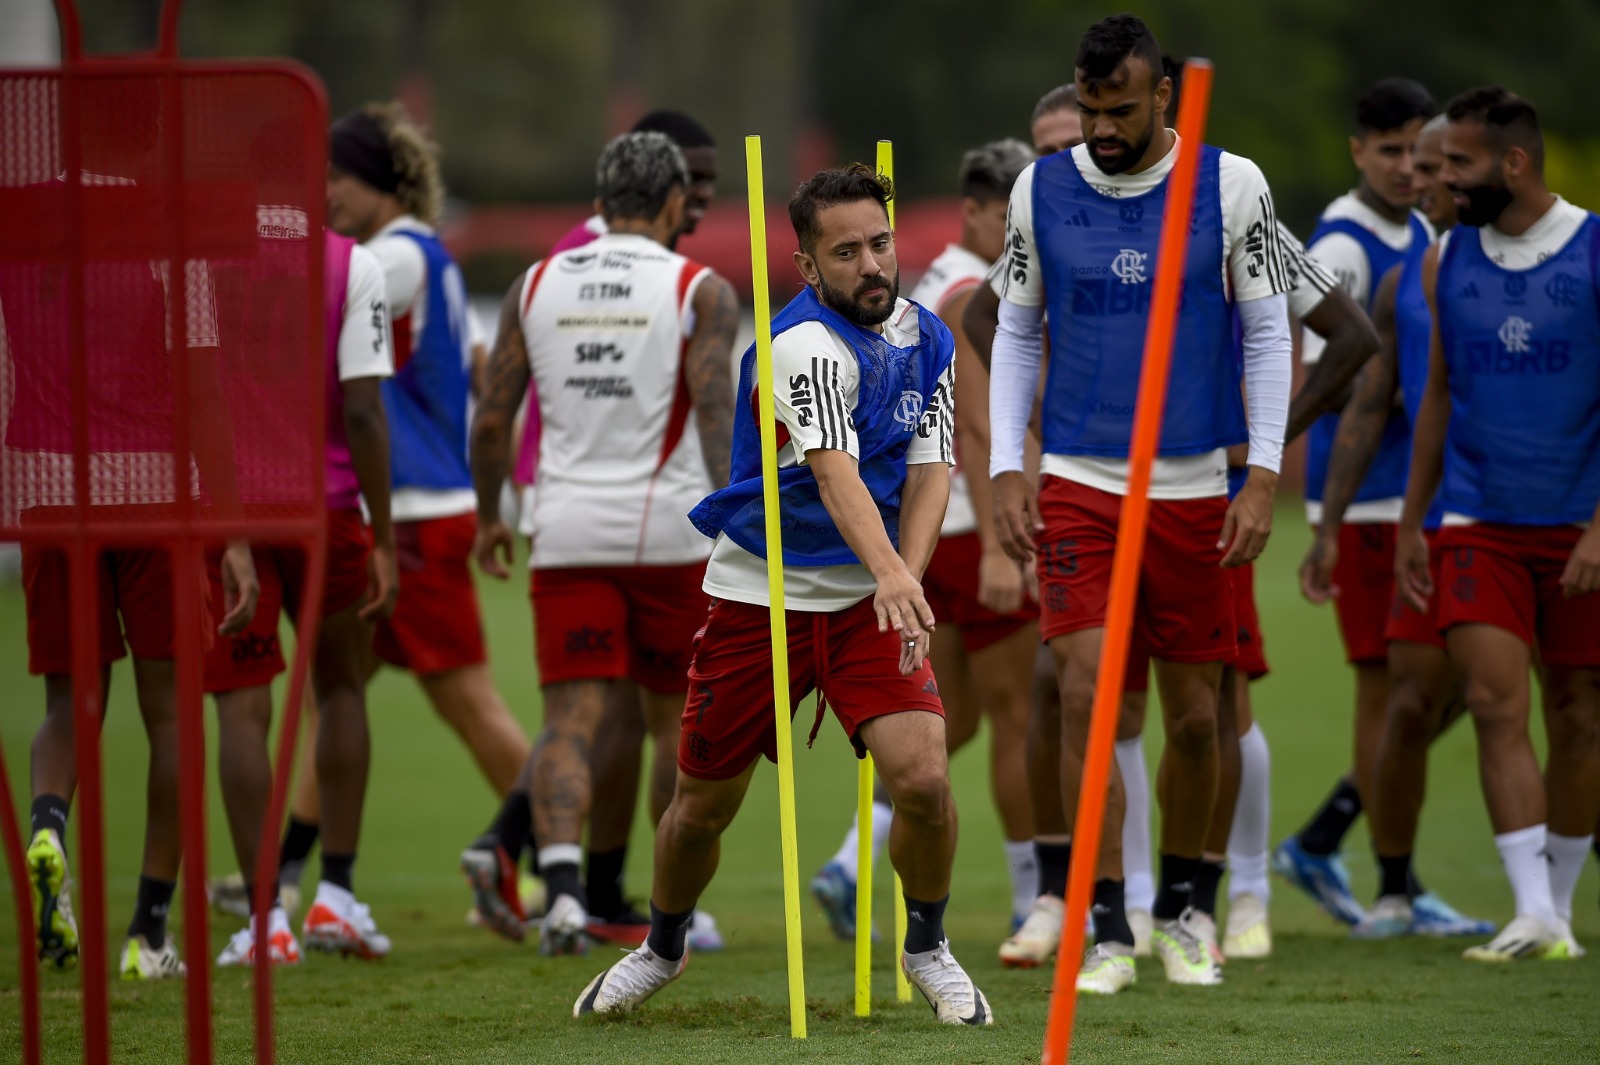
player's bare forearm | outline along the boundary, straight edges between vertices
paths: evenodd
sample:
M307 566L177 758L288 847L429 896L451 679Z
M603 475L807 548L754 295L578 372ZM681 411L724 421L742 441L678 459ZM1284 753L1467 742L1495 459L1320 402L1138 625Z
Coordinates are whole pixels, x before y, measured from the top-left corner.
M847 452L829 449L814 449L805 453L817 481L822 502L846 543L878 581L905 568L904 563L890 540L876 503L860 476L858 460Z
M488 350L482 343L473 343L472 348L472 368L470 380L470 392L475 401L481 399L486 385L488 362Z
M1392 409L1397 380L1393 343L1386 343L1358 374L1351 400L1341 414L1330 457L1323 494L1323 536L1334 536L1379 449Z
M998 324L999 298L988 284L980 284L967 301L960 316L960 333L970 345L973 352L986 371L991 364L993 343Z
M357 482L371 518L374 542L381 546L393 544L390 502L390 459L387 423L382 399L381 380L374 376L343 381L343 421Z
M474 417L470 438L470 462L477 501L480 527L499 522L501 491L510 466L511 429L519 406L529 387L531 372L518 306L522 283L521 278L511 286L503 302L495 347L489 361L485 388Z
M707 472L713 487L726 486L729 476L734 410L731 352L738 325L739 307L731 284L713 274L702 281L695 294L696 328L685 356L684 369L688 389L695 412L696 427Z
M193 430L191 448L195 463L214 510L222 516L237 516L240 512L231 412L226 405L217 372L218 349L208 347L190 349L188 353L190 409ZM239 417L250 417L250 411L239 411Z
M1434 329L1430 344L1429 372L1413 430L1412 450L1405 501L1400 525L1407 530L1419 530L1441 483L1444 445L1450 417L1448 366L1444 357L1439 331ZM1423 285L1432 318L1437 321L1434 291L1437 268L1437 245L1428 249L1424 259Z
M1306 318L1303 323L1326 341L1321 357L1310 369L1305 382L1291 404L1285 442L1292 442L1323 414L1339 410L1348 399L1350 383L1379 346L1379 336L1372 322L1350 296L1341 289L1333 289Z
M901 500L900 527L900 555L910 573L920 580L933 556L948 505L950 482L949 466L941 462L909 465Z

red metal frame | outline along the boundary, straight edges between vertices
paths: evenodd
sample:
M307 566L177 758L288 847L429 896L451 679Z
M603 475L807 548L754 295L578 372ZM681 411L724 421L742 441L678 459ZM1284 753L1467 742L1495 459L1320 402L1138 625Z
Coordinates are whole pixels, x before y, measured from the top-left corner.
M168 214L178 222L166 233L166 246L150 255L176 265L191 258L184 222L183 88L189 80L270 74L292 80L305 95L304 153L314 161L325 153L326 97L315 75L289 62L195 63L180 61L176 41L183 0L170 0L163 6L158 49L152 56L84 58L79 17L73 0L57 0L63 62L60 72L29 71L28 76L53 78L59 83L61 144L66 175L62 235L72 316L71 361L74 503L59 520L29 521L27 528L0 526L0 539L44 543L67 550L70 570L70 612L77 632L97 613L97 559L107 544L135 541L163 546L172 554L177 632L200 632L202 605L191 576L207 542L237 538L300 547L307 553L307 593L301 605L284 717L256 878L258 911L263 911L275 872L273 841L283 815L299 717L318 625L327 540L326 513L319 505L300 515L220 519L196 509L187 485L191 430L189 388L174 388L174 487L175 506L160 520L108 526L90 508L89 369L81 309L86 305L82 267L87 258L79 121L73 97L81 82L108 76L146 75L160 82L168 170ZM79 784L75 812L85 1062L101 1065L110 1061L102 759L99 740L102 711L96 641L78 638L72 648L76 766ZM179 722L180 817L184 862L184 924L189 975L185 983L189 1062L210 1063L213 1055L206 879L204 698L202 692L202 650L193 639L180 640L175 650ZM36 1065L41 1055L38 970L23 842L0 750L0 829L18 910L23 1063ZM309 197L308 306L316 309L308 331L307 372L316 374L306 411L311 439L308 499L323 499L323 428L322 197ZM274 1061L271 985L265 919L258 927L255 1005L257 1060ZM187 383L189 366L184 300L169 300L173 381Z

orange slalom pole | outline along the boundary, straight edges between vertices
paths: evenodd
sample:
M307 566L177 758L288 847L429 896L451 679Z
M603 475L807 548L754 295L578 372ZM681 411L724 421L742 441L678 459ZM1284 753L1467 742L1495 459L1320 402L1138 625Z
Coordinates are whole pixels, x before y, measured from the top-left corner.
M1131 442L1128 487L1119 518L1104 635L1073 840L1066 909L1042 1060L1045 1065L1064 1065L1069 1059L1076 1000L1075 982L1082 960L1084 927L1097 868L1115 732L1134 617L1138 581L1149 516L1149 484L1163 417L1195 189L1213 73L1210 61L1191 59L1185 65L1177 133L1183 146L1169 178Z

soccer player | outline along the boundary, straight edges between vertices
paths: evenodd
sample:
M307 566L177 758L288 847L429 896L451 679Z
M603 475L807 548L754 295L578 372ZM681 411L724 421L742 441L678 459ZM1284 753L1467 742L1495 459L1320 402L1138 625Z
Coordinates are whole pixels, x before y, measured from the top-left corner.
M98 704L104 714L113 663L131 651L137 700L149 745L144 845L134 912L119 958L120 975L131 980L180 976L186 970L166 923L180 863L177 708L174 656L181 641L209 647L210 626L186 633L176 629L172 559L164 548L118 544L99 552L93 562L97 612L95 618L72 618L68 556L60 548L27 541L21 553L30 673L44 676L45 714L30 750L31 836L26 855L39 959L60 969L77 965L80 944L71 909L66 827L76 779L72 646L75 639L91 639L100 669ZM171 517L174 511L174 394L187 389L199 483L219 514L235 516L238 503L229 422L217 380L219 342L211 273L203 261L177 265L165 260L125 259L92 262L85 271L82 332L88 369L89 497L96 525ZM0 313L9 368L5 436L9 489L23 525L62 519L75 504L71 384L72 332L60 266L13 264L0 271ZM160 138L153 89L122 79L107 79L79 87L81 185L131 187ZM220 631L229 635L249 623L259 591L247 543L233 540L219 554L223 595ZM173 299L182 299L185 336L178 341L166 332ZM186 345L189 380L173 380L171 347ZM197 604L205 576L198 564L191 573ZM64 177L42 186L64 187Z
M709 547L686 519L690 507L727 476L732 424L731 348L739 311L729 283L665 246L681 228L689 177L681 153L663 133L635 133L611 141L596 164L597 194L608 232L587 246L542 260L518 279L505 298L488 391L474 421L472 461L480 516L476 556L486 572L504 579L512 538L499 513L511 417L533 381L540 405L539 490L535 497L530 583L546 721L520 780L532 798L520 811L508 810L460 859L489 926L515 940L523 935L511 873L531 818L551 905L543 921L540 951L549 954L583 953L588 919L579 875L580 843L593 792L588 758L611 684L628 677L644 691L646 721L657 750L649 794L658 818L670 801L691 644L708 608L701 586Z
M1386 630L1389 681L1385 728L1375 758L1372 802L1366 806L1381 876L1377 903L1351 931L1358 938L1381 938L1410 932L1457 935L1492 935L1493 925L1460 916L1420 884L1411 868L1411 853L1425 788L1428 744L1461 714L1457 677L1450 665L1433 610L1423 615L1394 603ZM1383 342L1376 357L1363 368L1344 411L1329 457L1321 524L1301 571L1303 588L1310 601L1322 602L1332 595L1344 515L1378 451L1397 398L1413 426L1426 378L1432 322L1421 284L1421 251L1391 268L1381 280L1373 302L1373 318ZM1434 228L1447 231L1456 221L1455 204L1440 180L1445 117L1439 114L1423 126L1416 143L1414 164L1420 209ZM1426 518L1430 541L1438 527L1437 506Z
M942 928L958 824L947 771L942 705L927 654L934 619L919 583L936 544L948 496L948 469L953 460L953 338L937 317L898 295L899 271L886 207L893 188L867 166L815 174L789 200L799 247L794 259L807 287L772 321L787 626L793 709L809 690L819 692L818 731L828 705L859 752L871 751L896 809L888 850L903 883L909 921L900 964L944 1024L991 1024L988 1002L952 956ZM574 1015L631 1010L681 974L687 962L686 930L696 901L716 871L721 835L737 812L762 754L775 758L768 590L760 463L753 346L743 357L730 483L694 509L696 527L716 538L704 585L715 601L695 646L689 703L683 711L677 791L658 828L650 932L646 943L592 980L574 1004Z
M368 757L365 723L366 683L374 620L393 613L398 592L398 567L390 509L388 434L380 383L392 373L391 337L383 270L378 258L351 240L328 233L323 247L327 362L325 472L329 541L313 670L314 690L323 707L313 749L323 808L323 873L304 931L310 946L364 958L384 957L391 944L353 893L352 873ZM296 550L262 544L253 550L263 594L254 618L244 633L217 642L206 659L205 686L216 698L219 723L219 776L247 906L254 906L253 879L272 778L268 741L273 709L270 681L285 668L278 642L280 609L295 621L306 589L305 558ZM278 255L300 265L309 231L303 212L261 207L264 225L270 213L272 234L259 256L267 264ZM248 406L269 430L252 439L260 448L281 448L296 428L283 425L282 397L244 387L230 398L238 410ZM267 920L271 964L296 964L301 956L275 883ZM254 960L256 915L232 937L217 959L218 966L250 965ZM277 278L244 277L243 298L261 300ZM244 373L259 372L278 352L270 349L244 354ZM245 485L245 502L272 506L266 485ZM290 336L255 333L257 338L281 345ZM214 611L221 578L212 565Z
M1161 121L1171 89L1154 36L1137 16L1118 15L1092 25L1078 47L1077 82L1086 143L1070 153L1047 157L1022 174L1013 190L1008 225L1008 261L993 356L991 465L1000 537L1015 558L1039 560L1043 634L1057 659L1067 750L1081 760L1094 688L1120 496L1126 490L1127 452L1160 215L1178 144ZM1222 972L1197 937L1189 902L1217 792L1217 700L1222 668L1237 650L1229 568L1251 561L1266 543L1288 408L1289 350L1285 274L1269 190L1257 167L1242 158L1197 144L1203 156L1173 372L1186 385L1168 409L1161 453L1152 478L1152 518L1136 636L1154 657L1167 730L1169 768L1153 941L1172 982L1220 984ZM1133 983L1133 936L1126 917L1117 842L1122 827L1119 783L1108 805L1107 854L1094 892L1097 938L1080 976L1080 989L1112 993ZM1022 472L1022 445L1036 390L1047 304L1052 342L1044 411L1044 472L1037 502ZM1224 448L1248 440L1250 472L1237 498L1228 504ZM1243 326L1242 359L1233 344L1234 315ZM1241 364L1250 413L1241 398ZM1062 796L1070 814L1078 796Z
M947 753L953 753L976 736L981 715L989 718L991 787L1004 832L1004 847L1012 883L1012 929L1023 921L1036 895L1037 881L1025 746L1030 702L1029 679L1038 645L1036 606L1028 600L1022 568L1001 550L995 537L988 473L988 375L965 336L955 334L957 465L952 472L950 498L937 546L923 579L924 591L935 616L946 622L933 637L930 655L946 708ZM1008 138L965 153L956 176L963 200L960 243L948 245L930 266L910 298L946 322L960 322L963 309L1004 249L1006 202L1017 174L1036 157L1022 142ZM813 878L810 887L837 938L854 937L858 825L854 825L829 863ZM874 860L891 832L892 809L881 783L871 811Z
M1410 474L1396 550L1394 575L1409 606L1423 612L1434 595L1450 658L1465 676L1465 699L1477 733L1480 774L1497 846L1514 894L1516 917L1488 944L1466 950L1468 959L1497 962L1533 957L1562 958L1581 954L1569 928L1573 890L1585 860L1600 803L1600 565L1600 374L1600 219L1550 193L1543 178L1543 137L1534 105L1499 86L1470 90L1448 104L1441 177L1453 196L1459 223L1422 262L1422 288L1435 320L1427 382L1418 408ZM1530 668L1540 664L1550 751L1543 783L1528 734ZM1438 577L1431 576L1424 522L1437 492L1444 517L1437 535Z
M1409 431L1403 412L1391 410L1377 458L1343 517L1338 571L1333 577L1341 592L1334 601L1347 658L1356 675L1355 764L1303 828L1274 849L1273 868L1335 918L1353 926L1365 913L1351 892L1338 848L1373 788L1373 770L1388 697L1387 643L1384 634L1393 597L1393 537L1405 483ZM1377 82L1356 104L1350 151L1360 176L1357 187L1325 208L1309 246L1311 255L1338 278L1345 291L1369 312L1378 283L1402 259L1419 256L1433 238L1432 227L1415 208L1419 194L1414 171L1414 147L1420 129L1438 110L1427 89L1413 81L1393 77ZM1314 530L1322 520L1322 495L1337 418L1329 414L1311 428L1308 440L1306 482L1307 517ZM1323 352L1319 338L1308 334L1303 348L1305 362L1314 364Z
M636 945L648 931L648 916L638 913L625 897L624 879L628 842L636 810L643 742L646 732L641 691L627 678L619 678L608 688L606 712L590 755L591 772L596 783L589 825L585 885L593 933L599 938ZM675 250L679 238L693 234L712 203L718 171L718 154L713 136L699 121L681 112L657 109L637 121L630 132L662 132L678 146L690 173L681 228L666 241L667 247ZM540 422L538 399L530 391L513 480L521 487L520 533L531 538ZM607 232L603 215L597 212L558 241L550 254L580 248ZM722 939L710 914L699 911L691 935L696 950L719 949ZM527 795L514 792L506 796L504 811L514 819L513 806L526 806Z

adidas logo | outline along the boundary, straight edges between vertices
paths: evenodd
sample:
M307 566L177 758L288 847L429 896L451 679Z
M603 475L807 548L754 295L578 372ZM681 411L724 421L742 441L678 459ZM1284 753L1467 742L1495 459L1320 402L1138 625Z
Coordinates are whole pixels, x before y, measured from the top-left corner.
M1475 282L1470 282L1456 293L1458 298L1471 299L1475 299L1479 298L1479 292Z
M931 678L923 686L922 691L937 696L940 694L935 679Z
M1066 225L1080 227L1088 227L1092 224L1085 209L1080 209L1068 217L1064 224Z

